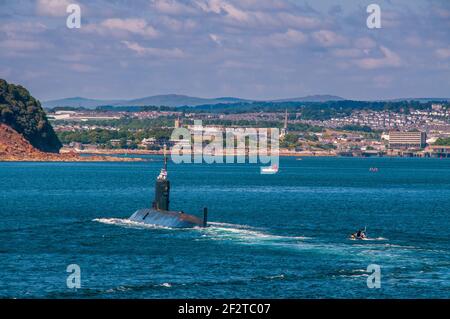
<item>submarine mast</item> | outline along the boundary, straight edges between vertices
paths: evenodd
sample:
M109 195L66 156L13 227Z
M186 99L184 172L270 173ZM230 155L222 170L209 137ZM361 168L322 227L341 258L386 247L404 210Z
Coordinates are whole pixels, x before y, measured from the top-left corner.
M166 145L164 145L164 163L160 173L156 179L155 188L155 197L151 209L141 209L136 211L128 220L141 223L168 227L181 228L204 227L208 227L207 221L208 219L208 211L206 206L203 211L203 220L193 215L187 214L182 211L169 211L169 205L170 183L168 179L167 168L167 162L168 160L166 152Z
M153 208L158 210L169 211L169 205L170 199L169 201L170 189L170 183L168 179L167 168L167 163L166 144L164 144L164 165L156 181L155 188L155 199L153 203Z

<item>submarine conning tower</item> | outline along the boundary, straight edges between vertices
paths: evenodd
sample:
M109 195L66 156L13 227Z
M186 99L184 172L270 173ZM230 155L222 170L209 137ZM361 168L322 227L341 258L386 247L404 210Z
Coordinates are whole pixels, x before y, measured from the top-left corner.
M146 209L138 209L129 219L129 220L140 223L162 226L164 227L179 228L207 227L207 217L208 213L207 208L204 208L203 220L193 215L187 214L182 211L169 211L169 199L170 185L167 172L167 166L166 145L164 145L164 165L159 175L156 180L155 191L155 198L153 202L152 208Z
M164 145L164 165L156 181L155 188L155 198L153 204L153 208L159 210L169 211L169 205L170 183L168 179L167 168L167 164L166 145Z

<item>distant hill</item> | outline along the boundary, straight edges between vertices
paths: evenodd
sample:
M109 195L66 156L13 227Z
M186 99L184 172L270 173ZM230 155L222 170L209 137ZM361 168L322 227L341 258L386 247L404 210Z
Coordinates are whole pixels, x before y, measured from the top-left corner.
M275 100L271 100L271 102L322 102L335 101L339 101L346 100L343 98L338 96L330 95L311 95L309 96L293 98L281 99Z
M48 101L43 102L43 108L68 107L75 107L73 108L81 107L85 108L94 109L98 106L108 105L112 105L123 102L119 100L107 100L91 99L80 97L73 97L71 98L67 98Z
M171 94L167 94L165 95L158 95L128 100L111 100L91 99L79 97L68 98L43 102L44 108L67 107L81 107L89 109L94 109L99 106L164 106L171 107L207 105L226 104L257 102L265 102L231 97L207 98L194 97L185 95ZM330 95L311 95L311 96L274 100L266 100L272 102L286 102L290 101L295 102L317 102L336 101L345 100L341 97Z
M170 107L185 106L194 106L208 104L231 103L247 101L242 99L229 97L217 98L205 98L193 97L184 95L170 94L167 95L159 95L146 97L122 102L122 105L131 106L166 106ZM117 103L113 105L121 105L121 103Z
M435 102L450 102L450 98L400 98L396 99L388 100L391 101L395 102L402 101L414 101L422 103Z
M333 95L310 95L302 97L285 98L281 99L253 100L231 97L208 98L204 98L175 94L168 94L164 95L155 95L136 99L122 100L114 100L92 99L80 97L76 97L47 101L43 102L43 108L67 107L93 109L102 106L126 106L130 107L151 106L179 107L186 106L190 107L206 105L210 106L224 104L250 103L255 102L315 102L319 103L322 102L343 101L348 100L342 97ZM393 102L404 101L415 101L423 103L434 101L450 102L450 98L400 98L396 99L383 99L374 101L380 102L389 101Z
M210 98L202 98L173 94L169 94L165 95L158 95L128 100L110 100L92 99L80 97L74 97L42 102L45 108L66 107L81 107L89 109L94 109L100 106L165 106L169 107L186 106L194 106L206 104L233 103L248 101L246 100L232 97Z
M62 145L59 140L47 118L45 113L41 106L40 102L31 96L29 92L23 87L19 85L10 84L0 78L0 124L4 124L23 136L31 145L40 151L45 152L58 153Z

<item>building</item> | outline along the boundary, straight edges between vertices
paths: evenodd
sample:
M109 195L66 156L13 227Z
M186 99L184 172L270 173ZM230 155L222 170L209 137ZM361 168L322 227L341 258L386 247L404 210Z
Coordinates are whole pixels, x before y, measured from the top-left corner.
M157 141L156 140L155 138L144 138L141 142L141 144L140 145L144 147L155 145Z
M432 104L432 110L437 111L441 111L443 109L443 105L441 104Z
M449 158L450 156L450 146L438 145L432 145L431 147L430 145L431 153L430 155L433 157L444 157Z
M426 145L426 133L417 131L418 132L410 132L390 131L389 134L389 148L394 149L399 149L420 148L424 148Z

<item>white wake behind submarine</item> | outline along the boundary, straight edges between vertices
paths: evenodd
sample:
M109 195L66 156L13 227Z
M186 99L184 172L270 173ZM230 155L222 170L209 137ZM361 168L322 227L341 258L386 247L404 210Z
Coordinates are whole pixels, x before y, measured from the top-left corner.
M135 212L128 220L135 222L154 225L173 228L182 228L207 227L207 208L204 208L203 212L204 212L203 220L195 216L187 214L182 211L169 211L169 203L170 183L168 179L167 165L166 146L164 146L164 165L159 175L156 180L155 187L155 198L152 205L152 208L146 209L141 209Z

